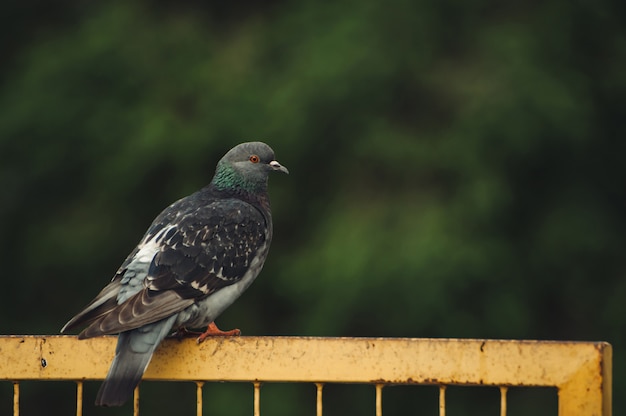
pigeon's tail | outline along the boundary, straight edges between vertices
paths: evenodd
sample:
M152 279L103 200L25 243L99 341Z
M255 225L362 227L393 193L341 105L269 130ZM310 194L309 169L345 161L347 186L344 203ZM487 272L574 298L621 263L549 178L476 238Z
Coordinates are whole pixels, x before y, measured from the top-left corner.
M135 388L139 383L145 371L156 348L167 335L171 329L177 315L133 330L120 333L116 349L116 355L105 379L98 392L95 404L99 406L121 406L131 397Z

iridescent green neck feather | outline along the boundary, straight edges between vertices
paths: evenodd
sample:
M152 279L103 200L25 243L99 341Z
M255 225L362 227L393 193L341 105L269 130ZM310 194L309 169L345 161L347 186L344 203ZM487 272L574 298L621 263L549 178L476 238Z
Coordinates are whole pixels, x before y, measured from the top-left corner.
M242 191L253 194L253 193L262 192L267 188L267 177L262 175L254 174L255 173L246 175L227 162L219 161L216 172L213 178L212 183L215 188L221 191L231 191L238 192Z

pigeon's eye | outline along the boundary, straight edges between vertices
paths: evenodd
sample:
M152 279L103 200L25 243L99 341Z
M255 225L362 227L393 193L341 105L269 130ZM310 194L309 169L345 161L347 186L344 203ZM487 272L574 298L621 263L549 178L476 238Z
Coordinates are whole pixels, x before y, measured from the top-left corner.
M254 163L258 163L260 160L259 156L255 155L251 155L249 158L250 162Z

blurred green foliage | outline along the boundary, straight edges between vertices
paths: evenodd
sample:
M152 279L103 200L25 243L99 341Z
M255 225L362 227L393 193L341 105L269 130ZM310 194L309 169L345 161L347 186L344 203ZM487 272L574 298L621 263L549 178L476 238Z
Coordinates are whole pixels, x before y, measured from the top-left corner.
M240 141L265 140L293 174L271 179L276 236L265 270L251 289L218 321L222 327L238 326L248 335L463 337L604 340L614 344L614 391L626 389L626 331L625 192L626 46L624 5L617 2L382 1L209 3L196 1L82 2L67 0L53 4L41 1L2 4L4 64L0 70L0 223L3 282L0 329L3 334L53 334L103 287L161 208L209 182L218 157ZM270 386L263 402L268 414L302 414L302 402L314 407L312 386ZM217 414L250 414L251 386L207 386L205 402ZM39 383L25 386L26 414L73 407L72 392ZM356 386L328 394L328 414L373 414L373 389ZM171 414L181 409L180 396L193 403L193 386L171 385L177 396L152 383L144 400L145 414ZM411 394L385 407L392 414L405 414ZM626 411L626 399L615 393L615 414ZM540 414L532 400L520 400L522 408ZM119 414L112 410L95 410L87 403L86 414ZM98 383L87 383L87 402L94 395ZM483 414L462 405L455 414Z

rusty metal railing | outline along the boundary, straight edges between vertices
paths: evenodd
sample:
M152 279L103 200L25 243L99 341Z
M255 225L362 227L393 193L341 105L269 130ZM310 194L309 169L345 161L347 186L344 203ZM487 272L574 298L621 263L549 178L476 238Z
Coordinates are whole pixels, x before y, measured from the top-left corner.
M439 414L446 416L446 387L453 385L471 385L492 386L500 388L500 415L507 415L507 394L509 386L554 387L558 390L558 416L611 416L611 380L612 350L609 344L602 342L564 342L450 339L267 337L231 337L209 339L199 345L192 339L179 340L167 339L157 350L143 380L195 381L197 388L197 415L202 416L202 389L205 382L218 381L252 382L253 386L253 415L260 416L261 382L307 382L316 385L316 415L323 415L323 390L326 383L366 383L374 386L376 416L382 416L382 399L384 386L402 384L439 385ZM25 380L68 380L77 382L76 415L82 416L83 380L103 380L114 354L116 337L102 337L79 341L74 336L2 336L0 340L0 380L14 382L14 416L19 415L19 382ZM135 389L134 414L139 415L139 389Z

